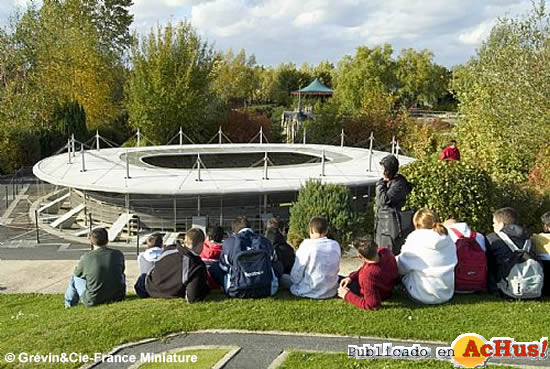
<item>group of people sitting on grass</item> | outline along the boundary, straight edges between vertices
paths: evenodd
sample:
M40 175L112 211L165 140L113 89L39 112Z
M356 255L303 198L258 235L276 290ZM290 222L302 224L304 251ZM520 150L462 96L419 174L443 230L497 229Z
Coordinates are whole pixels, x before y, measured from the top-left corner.
M209 229L207 237L199 227L186 230L184 239L165 246L161 234L154 234L147 239L147 249L138 256L140 275L134 287L140 298L184 298L190 303L203 300L212 289L221 289L230 298L261 298L275 295L279 289L287 289L295 296L314 299L325 299L337 296L362 309L375 310L398 289L405 291L412 301L424 304L440 304L449 301L455 293L490 292L517 299L539 298L544 284L543 263L550 262L550 211L542 216L544 232L531 237L526 229L520 226L517 212L511 208L502 208L493 213L493 232L486 237L470 229L467 223L451 218L440 224L435 212L425 208L415 211L411 221L414 229L405 236L404 218L399 211L411 187L405 179L397 173L396 157L387 157L381 163L384 172L376 188L377 205L375 238L365 235L354 240L353 244L363 265L347 277L339 275L341 248L337 241L328 238L329 222L325 217L315 216L309 221L309 237L300 244L296 251L287 243L277 219L270 220L264 236L254 231L246 217L237 217L232 224L232 233L228 236L222 227ZM122 300L125 296L124 256L120 251L109 248L107 230L100 228L92 231L90 237L94 250L82 256L71 279L65 298L66 307L74 306L80 301L86 306ZM549 286L546 282L544 294L548 294Z

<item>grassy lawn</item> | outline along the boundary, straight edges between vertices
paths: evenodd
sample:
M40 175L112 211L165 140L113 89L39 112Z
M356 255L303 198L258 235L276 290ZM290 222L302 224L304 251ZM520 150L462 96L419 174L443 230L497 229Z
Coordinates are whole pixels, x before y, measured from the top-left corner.
M279 369L299 369L312 368L335 369L360 369L364 368L373 369L446 369L455 367L449 362L434 360L405 360L383 359L350 359L344 354L316 353L311 353L295 351L290 353L287 359ZM512 369L514 367L504 366L487 365L487 368Z
M140 365L138 369L183 369L187 368L198 369L210 369L230 351L226 349L205 349L203 350L183 350L178 352L178 354L187 355L197 355L197 361L193 363L192 362L184 363L148 363Z
M396 295L377 312L362 311L338 299L319 301L295 298L285 291L272 298L257 300L229 300L219 293L211 295L207 302L190 305L183 300L139 299L132 295L124 302L87 309L79 306L65 311L62 295L0 294L0 360L9 352L55 353L74 352L89 354L108 351L118 345L150 337L162 337L170 333L216 328L220 329L275 330L294 332L310 332L444 341L450 343L461 333L474 332L489 338L495 336L508 336L520 341L537 340L547 335L550 324L549 300L525 302L507 302L488 295L459 295L450 303L440 306L423 306L412 303L403 295ZM19 367L48 367L44 364L25 365ZM54 364L49 367L72 367Z

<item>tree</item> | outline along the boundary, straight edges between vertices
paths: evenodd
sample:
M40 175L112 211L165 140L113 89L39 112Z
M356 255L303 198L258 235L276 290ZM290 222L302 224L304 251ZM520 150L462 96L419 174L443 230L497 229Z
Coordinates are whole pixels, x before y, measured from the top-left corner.
M335 90L334 97L338 102L343 113L351 115L357 115L364 112L365 108L371 108L364 104L364 98L366 94L381 93L384 95L390 95L394 94L397 88L397 80L395 74L395 63L392 58L393 49L390 44L386 44L382 47L378 46L372 49L362 46L357 48L356 53L354 57L346 56L338 63L338 67L335 73Z
M477 55L463 67L456 70L453 82L453 88L460 102L459 111L464 117L457 127L458 138L464 160L472 161L489 172L494 179L505 182L520 182L525 180L537 154L550 139L550 64L548 60L550 53L550 17L545 8L545 1L540 1L531 11L527 17L515 19L503 18L493 27L489 37L477 51Z
M433 61L433 53L426 49L419 51L410 48L402 50L396 62L396 75L399 86L397 92L402 104L407 107L418 105L434 105L438 99L446 94L449 86L451 73L445 67L437 65Z
M282 63L274 70L273 81L271 85L271 91L269 92L270 100L278 105L289 106L292 104L293 98L290 93L306 86L311 82L311 76L308 74L297 69L294 63Z
M129 28L133 21L133 15L129 13L129 9L133 4L132 0L82 0L83 8L85 13L89 14L92 22L98 31L99 39L99 43L104 52L112 52L121 56L131 45L132 39Z
M115 32L127 33L131 18L119 21L119 13L124 11L123 2L115 1L107 3L95 2L98 7L102 7L102 12L90 7L88 2L81 0L67 0L63 1L45 0L40 8L31 5L21 16L16 17L12 38L14 43L21 52L21 65L25 66L27 75L42 96L47 96L55 101L44 115L52 115L55 104L63 104L77 100L86 110L88 124L91 129L100 127L118 116L121 110L120 76L124 76L121 50L126 49L126 44L116 44L118 38L106 31L102 33L113 21L119 25ZM112 38L109 42L104 37Z
M321 61L318 65L314 66L309 65L308 63L304 63L300 68L300 72L301 72L305 75L309 75L311 79L317 78L324 84L328 87L332 87L332 74L334 70L334 66L331 62L327 61Z
M237 55L233 55L231 48L227 53L219 58L215 65L214 72L216 76L214 82L214 89L217 94L224 102L228 103L233 100L238 100L242 106L247 101L252 100L256 91L258 90L260 82L259 77L255 70L256 61L254 55L247 57L244 49L241 49Z
M170 23L143 37L131 50L130 61L133 67L126 85L126 104L128 111L130 125L136 129L140 128L147 138L158 144L167 142L178 130L181 125L186 134L197 139L207 139L212 130L209 124L216 109L212 109L214 100L212 92L213 72L216 56L211 46L204 42L188 22L183 22L174 26Z

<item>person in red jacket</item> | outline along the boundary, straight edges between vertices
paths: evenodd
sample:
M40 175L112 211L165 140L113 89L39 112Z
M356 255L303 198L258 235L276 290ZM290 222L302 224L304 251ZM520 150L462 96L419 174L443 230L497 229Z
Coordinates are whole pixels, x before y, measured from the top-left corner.
M223 241L225 237L225 232L223 227L220 226L216 227L209 227L207 237L204 242L203 250L200 255L201 258L206 265L207 269L207 278L208 286L213 290L220 288L220 286L211 275L211 269L213 265L217 265L219 261L223 248Z
M200 255L201 258L206 264L215 262L215 263L219 262L220 255L222 251L222 244L225 234L223 227L217 226L219 227L209 227L207 237L204 242L204 246L203 250Z
M365 236L358 239L354 242L359 254L359 258L363 261L363 265L359 270L352 273L341 281L338 291L338 296L342 298L346 301L362 309L369 310L377 310L380 306L382 301L389 298L398 279L398 268L395 258L390 249L381 247L377 247L371 236Z
M441 152L440 156L440 160L447 160L449 161L460 160L460 152L458 148L457 149L457 144L456 140L451 140L449 146L448 146Z

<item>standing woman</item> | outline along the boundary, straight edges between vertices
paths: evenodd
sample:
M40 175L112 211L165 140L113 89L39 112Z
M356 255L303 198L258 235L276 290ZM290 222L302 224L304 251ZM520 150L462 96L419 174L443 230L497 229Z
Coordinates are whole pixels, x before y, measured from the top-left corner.
M381 166L380 173L382 177L376 184L376 205L375 228L375 241L379 247L385 247L391 249L395 256L399 254L401 247L404 242L405 235L402 234L403 225L401 221L397 219L409 193L411 192L412 186L401 174L398 174L399 163L396 157L392 155L388 155L381 160L380 165Z

